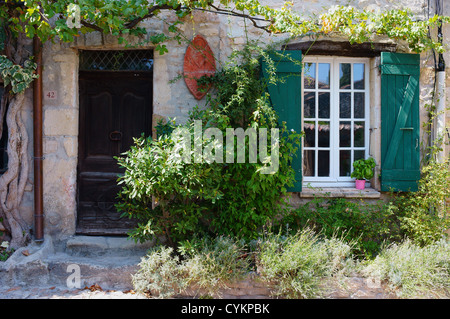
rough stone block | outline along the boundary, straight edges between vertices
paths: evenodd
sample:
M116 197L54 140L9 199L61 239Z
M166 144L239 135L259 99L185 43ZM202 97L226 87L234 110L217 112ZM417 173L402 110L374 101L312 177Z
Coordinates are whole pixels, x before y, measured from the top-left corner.
M46 139L44 141L44 153L47 154L56 152L58 148L58 143L56 140L52 140Z
M74 137L66 137L63 142L64 148L66 153L68 157L72 157L77 156L78 150L78 139Z
M76 110L68 109L49 109L45 111L44 118L44 134L47 136L58 136L63 135L76 136L78 133L78 113Z

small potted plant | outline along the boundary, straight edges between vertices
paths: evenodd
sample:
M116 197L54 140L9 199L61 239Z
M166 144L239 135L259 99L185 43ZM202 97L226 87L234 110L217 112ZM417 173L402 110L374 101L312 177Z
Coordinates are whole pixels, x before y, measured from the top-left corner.
M355 184L357 189L363 190L365 187L365 182L366 180L370 180L373 176L374 174L373 169L376 165L375 161L372 157L367 159L362 159L358 160L353 163L353 167L354 169L351 175L352 178L356 178Z

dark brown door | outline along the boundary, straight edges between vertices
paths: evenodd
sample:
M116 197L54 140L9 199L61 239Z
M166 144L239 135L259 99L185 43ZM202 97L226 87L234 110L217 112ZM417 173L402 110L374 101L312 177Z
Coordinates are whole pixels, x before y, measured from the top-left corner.
M116 197L120 189L117 183L118 175L124 172L113 158L128 150L133 143L133 137L138 137L143 133L147 136L151 135L152 103L152 81L150 73L140 72L92 72L80 72L79 85L80 90L79 147L78 170L78 202L77 233L85 234L110 235L124 235L128 230L136 225L136 221L120 217L121 213L115 210Z

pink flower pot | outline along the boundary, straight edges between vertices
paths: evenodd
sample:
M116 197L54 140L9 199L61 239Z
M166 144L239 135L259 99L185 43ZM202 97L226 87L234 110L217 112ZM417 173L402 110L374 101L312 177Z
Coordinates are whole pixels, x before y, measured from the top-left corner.
M356 187L356 189L363 190L365 189L365 180L357 180L355 181Z

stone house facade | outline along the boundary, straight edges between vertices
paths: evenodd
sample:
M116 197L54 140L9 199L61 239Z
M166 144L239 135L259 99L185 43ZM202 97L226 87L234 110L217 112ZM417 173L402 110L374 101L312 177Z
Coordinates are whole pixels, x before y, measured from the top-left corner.
M117 221L117 215L103 216L111 207L112 201L105 193L110 190L110 176L103 169L105 158L116 145L114 141L124 138L122 128L140 127L149 134L159 119L175 118L179 122L186 121L190 109L197 105L205 106L205 99L197 100L189 91L183 80L174 81L182 72L187 43L169 42L168 53L161 55L150 46L139 48L144 52L130 53L114 37L91 33L77 38L74 43L68 44L47 42L44 47L43 62L43 146L44 230L46 235L61 241L76 234L106 235L119 233L115 226L102 228L104 224ZM352 161L358 158L372 156L377 164L375 177L380 174L382 157L381 135L382 75L380 71L382 52L409 52L404 45L381 38L375 47L355 46L345 53L343 43L346 39L331 37L319 40L303 58L307 68L303 68L302 83L297 89L301 97L301 125L306 134L303 144L303 189L292 193L292 203L297 204L315 195L327 192L333 196L377 200L385 196L379 179L374 177L366 191L356 191L349 176ZM265 43L280 41L284 36L270 36L246 24L243 19L200 11L195 11L182 27L188 40L199 34L206 39L215 57L217 66L225 63L232 50L241 48L248 37ZM418 18L426 18L428 10L433 12L425 0L304 0L294 2L294 9L306 15L315 14L332 5L347 4L364 9L410 8ZM420 124L427 120L426 104L431 102L435 76L434 61L430 52L421 54L417 64L420 69L418 96ZM110 53L119 51L133 59L144 59L151 64L129 72L102 72L92 64L82 65L86 59L107 65ZM33 228L33 177L31 173L22 206L22 214ZM152 30L168 30L163 20L149 20L142 23L151 35ZM292 39L286 47L289 51L307 48L309 39ZM146 118L133 117L114 103L125 101ZM32 94L28 91L27 124L32 136ZM446 106L450 91L450 78L447 67L445 96ZM445 24L443 31L445 44L450 42L450 26ZM342 74L347 72L350 80L347 88L342 87ZM444 15L450 15L450 3L444 2ZM428 137L419 126L420 141L426 141ZM111 144L105 145L102 139L97 138L103 132ZM445 52L444 61L450 61L450 52ZM445 120L448 127L450 114L447 110ZM349 135L339 141L338 134ZM274 7L281 1L269 1ZM34 153L30 144L30 162ZM89 206L82 212L83 205ZM350 108L345 110L344 103ZM130 88L122 92L123 87Z

